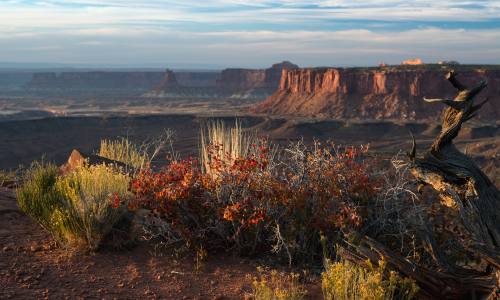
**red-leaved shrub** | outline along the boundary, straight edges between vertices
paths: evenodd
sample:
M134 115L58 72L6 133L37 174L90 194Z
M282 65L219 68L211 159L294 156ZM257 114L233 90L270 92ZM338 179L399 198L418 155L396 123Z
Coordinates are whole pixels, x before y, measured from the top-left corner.
M322 241L327 240L333 243L340 238L343 230L362 226L366 214L365 205L376 197L379 184L376 176L370 175L363 161L363 154L368 149L351 147L343 148L330 144L306 146L301 143L279 150L265 141L260 141L253 145L245 157L230 158L228 153L223 157L218 156L223 145L210 145L208 150L210 172L202 172L200 163L194 159L172 161L160 171L144 170L138 173L131 182L130 189L136 198L128 204L130 208L150 209L148 226L166 245L180 242L207 247L235 247L243 252L272 251L286 258L289 262L322 258Z

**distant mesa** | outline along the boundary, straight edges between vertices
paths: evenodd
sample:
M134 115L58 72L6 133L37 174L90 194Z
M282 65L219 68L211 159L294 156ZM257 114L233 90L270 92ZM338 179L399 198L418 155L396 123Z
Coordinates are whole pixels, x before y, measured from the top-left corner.
M402 61L401 64L402 65L411 65L409 66L418 65L422 65L425 63L419 58L413 58L415 59L410 59Z
M108 93L114 95L139 96L161 98L238 98L263 99L275 92L278 87L283 70L297 70L298 66L288 61L283 61L265 69L255 69L231 68L220 71L173 71L168 69L164 72L141 72L135 71L123 72L109 71L51 72L35 73L25 87L30 91L41 94L46 93L53 95L98 94Z
M27 83L26 88L30 91L41 93L64 93L68 94L96 92L133 93L140 93L148 90L161 81L164 75L163 72L122 71L121 71L73 71L69 72L46 72L34 73L31 80Z
M168 69L162 81L150 91L143 95L147 97L158 97L162 98L179 97L210 98L246 98L263 99L275 92L279 85L280 79L282 75L282 70L288 70L297 69L299 66L287 61L272 65L269 69L254 69L232 68L225 69L208 79L205 73L203 85L186 79L188 78L203 77L203 72L183 72L184 82L177 81L179 73L174 73Z

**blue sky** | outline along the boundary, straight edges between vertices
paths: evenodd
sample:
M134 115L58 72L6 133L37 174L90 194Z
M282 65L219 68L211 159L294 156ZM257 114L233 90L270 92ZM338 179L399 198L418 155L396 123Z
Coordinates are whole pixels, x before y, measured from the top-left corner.
M365 1L345 0L279 1L257 0L162 0L140 1L110 0L0 0L0 62L26 62L105 66L190 67L194 68L235 66L248 67L264 67L281 60L290 60L302 66L333 66L374 65L380 62L398 63L405 58L419 57L425 61L456 60L466 63L500 63L500 0L463 1L459 0L373 0Z

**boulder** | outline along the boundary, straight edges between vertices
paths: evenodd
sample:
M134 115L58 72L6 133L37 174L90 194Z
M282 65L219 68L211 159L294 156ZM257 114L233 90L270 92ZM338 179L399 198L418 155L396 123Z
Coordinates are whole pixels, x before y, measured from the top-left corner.
M79 166L80 166L84 163L91 165L98 165L102 164L109 165L122 169L125 172L130 173L134 168L122 162L117 161L106 158L101 156L95 155L90 154L90 155L84 153L78 150L74 149L71 153L70 157L69 157L67 162L60 167L60 171L62 175L68 174L73 171Z

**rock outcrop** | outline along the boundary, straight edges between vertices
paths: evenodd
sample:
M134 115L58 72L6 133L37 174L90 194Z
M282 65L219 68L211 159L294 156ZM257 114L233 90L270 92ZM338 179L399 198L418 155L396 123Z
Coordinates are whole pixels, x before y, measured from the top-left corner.
M93 165L104 165L113 167L119 169L123 172L128 173L133 171L133 168L121 162L113 160L103 157L96 155L90 155L82 153L78 150L74 149L71 153L66 163L59 167L59 170L62 175L65 175L72 172L82 165L85 164L92 166Z
M262 99L270 95L275 92L279 85L282 70L291 70L299 67L287 61L274 65L270 68L266 69L246 69L232 68L221 71L215 78L213 73L191 72L185 72L179 73L185 82L173 84L164 78L160 84L151 91L144 95L148 97L173 97L214 98L226 97L233 98L257 98ZM172 78L177 75L168 71L166 77Z
M429 105L423 101L423 97L433 98L445 96L453 97L454 89L447 84L443 76L444 71L439 68L430 68L420 66L412 69L407 67L395 68L367 68L363 69L355 68L326 68L283 70L278 91L254 108L255 112L268 114L334 118L385 119L418 119L438 117L442 108L440 104ZM460 77L465 83L473 83L485 78L490 83L480 97L491 99L479 113L479 120L498 120L500 113L500 106L494 104L500 102L500 68L470 69L459 71Z

